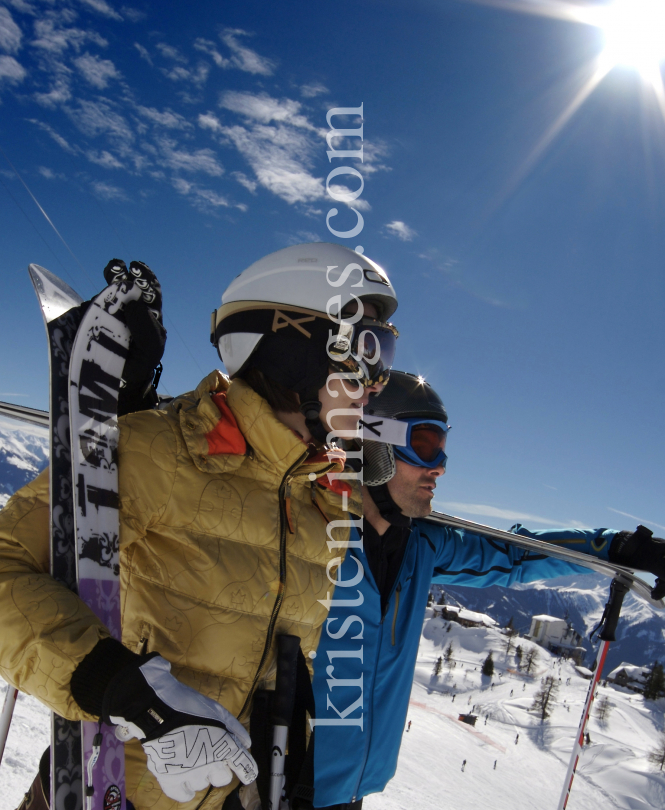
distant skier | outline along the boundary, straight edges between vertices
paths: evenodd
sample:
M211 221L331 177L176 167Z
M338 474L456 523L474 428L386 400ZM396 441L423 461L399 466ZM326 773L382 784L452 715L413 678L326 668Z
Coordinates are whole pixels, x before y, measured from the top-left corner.
M411 727L412 722L413 721L409 720L407 726L406 731L409 732Z
M516 736L514 743L516 745L518 744L519 740L519 733L517 733Z
M464 759L461 767L461 771L464 772L467 761L468 760Z

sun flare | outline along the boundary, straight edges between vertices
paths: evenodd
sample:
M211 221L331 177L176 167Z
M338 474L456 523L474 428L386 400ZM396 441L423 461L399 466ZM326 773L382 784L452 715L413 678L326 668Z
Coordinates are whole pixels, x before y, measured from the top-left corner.
M604 34L605 46L601 59L609 69L622 64L637 69L644 78L650 82L659 77L661 63L665 58L665 0L618 0L602 10L599 25Z

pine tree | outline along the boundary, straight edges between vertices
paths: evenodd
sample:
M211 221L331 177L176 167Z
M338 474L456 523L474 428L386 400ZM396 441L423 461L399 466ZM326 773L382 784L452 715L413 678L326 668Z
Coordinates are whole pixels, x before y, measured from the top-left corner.
M440 674L442 666L442 658L440 655L435 663L434 669L434 673L433 671L434 676L438 676Z
M605 725L613 706L608 697L605 695L600 699L596 705L596 716L601 725Z
M518 645L515 652L515 657L517 664L518 670L521 669L522 663L523 653L521 645Z
M511 616L505 629L506 631L506 657L511 653L514 640L515 636L517 635L517 631L514 627L513 621L513 617Z
M524 666L527 674L530 674L531 669L534 667L539 657L537 648L533 647L526 653L526 657Z
M481 671L483 675L490 677L494 674L494 664L491 650L483 663Z
M536 694L533 702L531 708L540 712L541 720L545 720L550 714L549 709L556 703L556 699L558 692L558 681L555 677L550 675L545 678L541 689Z
M437 600L437 605L444 605L446 604L445 597L445 593L441 590L441 594L438 601Z
M453 645L452 640L446 649L445 649L443 657L447 667L451 670L453 663Z
M653 749L648 753L647 757L650 763L658 766L661 771L662 771L665 765L665 733L663 733L660 738L659 743L657 748Z
M665 674L663 670L663 666L659 663L655 662L650 673L649 678L645 687L644 694L645 699L655 700L665 692Z

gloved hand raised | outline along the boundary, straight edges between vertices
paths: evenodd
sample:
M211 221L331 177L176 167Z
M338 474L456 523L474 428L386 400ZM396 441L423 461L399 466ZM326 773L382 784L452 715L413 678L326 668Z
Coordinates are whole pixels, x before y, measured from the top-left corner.
M120 388L118 408L119 415L155 407L157 400L156 388L158 377L154 380L155 370L159 365L164 352L167 334L162 322L162 298L161 287L155 275L146 264L136 261L130 263L129 270L122 259L112 259L104 269L104 277L107 284L126 279L132 281L142 292L141 298L130 302L125 307L124 312L127 325L131 333L129 352L123 372L124 387Z
M651 593L653 599L661 599L665 594L665 540L653 537L653 532L640 524L634 532L621 532L613 539L608 555L610 561L629 568L650 572L656 576L656 583Z
M163 791L168 797L180 802L190 801L196 792L211 785L219 787L229 784L234 772L243 784L250 784L257 777L257 766L247 749L251 746L249 735L241 724L217 702L182 684L170 674L170 663L157 654L153 653L120 671L110 682L105 690L102 717L105 722L116 725L116 736L124 742L138 737L148 757L148 767L157 779Z

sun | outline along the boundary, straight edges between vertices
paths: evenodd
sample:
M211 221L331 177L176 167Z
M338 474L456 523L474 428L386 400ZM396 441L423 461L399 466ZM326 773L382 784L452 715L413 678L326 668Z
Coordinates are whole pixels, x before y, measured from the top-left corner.
M610 69L618 65L624 65L637 69L644 79L652 83L656 81L660 82L660 64L665 58L665 0L617 0L610 5L597 10L599 17L597 24L604 34L605 46L600 58L605 67Z

